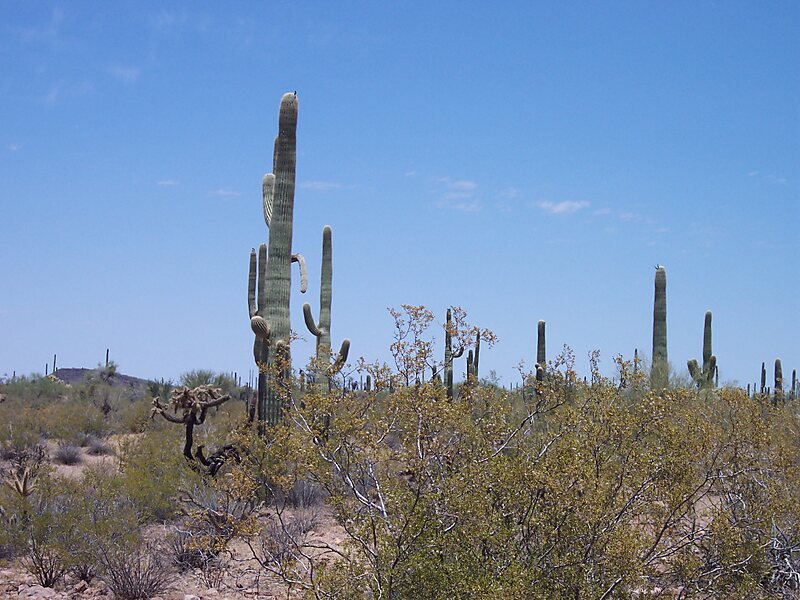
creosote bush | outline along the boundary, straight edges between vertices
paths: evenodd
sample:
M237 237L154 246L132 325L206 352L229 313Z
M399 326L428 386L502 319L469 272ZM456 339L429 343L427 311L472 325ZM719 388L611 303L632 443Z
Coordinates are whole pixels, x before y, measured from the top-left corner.
M570 352L552 361L542 382L528 376L524 387L513 394L493 386L467 385L450 401L438 381L416 384L413 370L433 355L425 331L405 324L415 337L394 359L403 369L399 377L379 366L362 364L383 391L321 390L309 385L302 397L286 398L286 420L269 431L266 441L253 441L242 464L230 467L273 501L274 518L251 549L262 568L283 578L289 587L322 597L416 597L422 589L428 598L626 598L661 593L669 597L767 598L791 592L792 568L785 549L800 541L800 418L794 409L753 400L733 387L700 392L692 388L651 391L646 373L619 358L616 378L600 376L597 354L593 355L591 381L578 380ZM326 501L346 535L342 545L326 545L297 531L291 514L281 502L298 480L313 481L324 489Z
M64 465L76 465L82 462L82 455L80 447L70 443L63 442L59 442L57 447L53 455L53 459L56 463Z

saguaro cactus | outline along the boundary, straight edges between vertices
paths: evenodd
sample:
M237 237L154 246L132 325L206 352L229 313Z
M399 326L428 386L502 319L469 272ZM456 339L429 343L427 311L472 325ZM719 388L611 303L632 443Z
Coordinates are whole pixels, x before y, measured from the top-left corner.
M537 326L537 351L536 368L541 367L543 374L546 369L546 350L545 327L545 320L539 320Z
M775 402L779 401L783 399L783 380L781 359L776 357L774 367L774 398Z
M341 370L347 359L350 343L349 339L344 339L339 353L332 366L330 362L331 356L331 338L330 333L331 325L332 281L332 232L330 226L326 225L323 231L319 322L315 323L310 304L306 302L303 306L304 319L309 332L317 338L316 345L316 364L315 383L328 387L330 376Z
M766 371L765 364L766 363L762 362L761 370L760 387L760 392L763 396L766 390Z
M666 322L667 316L666 293L666 271L664 267L658 266L656 269L654 285L655 289L654 300L651 378L651 387L658 389L663 389L667 387L668 382L669 368L667 348L667 331Z
M452 335L454 332L452 321L452 312L449 307L446 314L445 337L444 360L444 375L447 399L453 399L453 360L462 356L464 350L463 346L458 348L455 354L452 350Z
M716 362L716 358L712 351L712 314L710 310L705 313L703 343L703 357L702 370L698 367L698 362L694 359L688 360L687 365L691 376L700 390L715 386Z
M248 301L251 327L256 336L254 348L254 358L259 367L258 394L258 418L262 431L265 423L274 424L280 419L283 399L278 387L286 387L285 377L290 371L290 323L289 308L291 273L291 262L298 262L301 270L301 292L306 291L305 263L301 256L292 254L292 236L296 162L296 135L298 104L296 93L286 93L281 99L279 114L279 133L275 139L273 157L273 173L266 174L262 181L262 198L264 218L269 230L269 246L260 245L257 260L255 250L251 251L248 294Z
M481 336L480 329L476 333L476 340L474 352L471 349L468 354L467 365L467 380L473 379L477 382L479 375L479 360Z

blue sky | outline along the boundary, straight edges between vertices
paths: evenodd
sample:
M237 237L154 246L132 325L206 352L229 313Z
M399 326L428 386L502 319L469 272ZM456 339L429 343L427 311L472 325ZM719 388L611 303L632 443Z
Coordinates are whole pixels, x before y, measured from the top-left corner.
M494 368L504 384L513 381L518 361L534 362L536 320L547 320L549 355L567 343L575 350L578 370L586 374L588 351L600 348L606 373L615 354L650 353L654 264L667 266L669 355L674 368L701 354L704 311L714 311L714 347L723 381L755 382L762 362L781 356L786 375L800 365L800 321L797 236L800 223L800 5L792 2L552 3L358 3L64 3L2 1L0 16L0 373L41 371L56 352L61 366L94 366L108 348L126 374L172 378L194 367L245 373L253 366L246 302L248 251L267 237L260 206L261 176L270 169L280 95L296 89L300 100L294 249L307 257L311 285L306 298L292 290L293 327L304 337L292 349L297 366L314 350L302 321L302 301L318 306L321 229L327 223L333 227L334 265L333 344L351 338L351 357L386 358L392 332L387 307L408 303L429 305L443 319L447 305L463 305L474 322L495 332L500 343L480 355L482 375Z

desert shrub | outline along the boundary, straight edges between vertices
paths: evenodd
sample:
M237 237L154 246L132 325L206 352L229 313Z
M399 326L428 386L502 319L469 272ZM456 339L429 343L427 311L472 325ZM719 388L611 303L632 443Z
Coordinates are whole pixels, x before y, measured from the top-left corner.
M168 538L168 551L171 556L172 561L180 573L193 569L202 568L216 556L207 551L203 544L198 544L196 537L192 531L177 528Z
M167 589L174 576L161 559L161 551L156 541L146 541L140 538L133 542L121 542L102 543L98 545L97 551L102 569L101 577L118 598L129 600L136 600L160 595Z
M87 435L101 436L104 428L103 415L96 407L74 400L63 400L50 403L38 410L37 419L40 434L51 439L57 439L79 445Z
M324 500L324 491L322 487L314 482L307 479L298 479L292 486L287 497L287 500L290 506L303 509L307 508L316 507L322 504Z
M7 397L7 401L18 401L32 408L36 408L53 400L65 397L69 389L63 383L51 377L44 377L38 373L30 375L18 377L6 384L4 392Z
M152 406L149 400L143 399L123 404L120 408L117 416L118 420L118 429L120 433L141 433L150 428L164 428L163 424L155 422L151 425L150 414Z
M176 428L161 431L153 430L123 439L120 445L120 483L126 495L141 509L148 519L161 521L169 519L179 514L179 505L177 501L178 492L184 482L199 477L187 465L180 451L182 445L181 432Z
M230 374L217 373L209 370L198 369L184 373L180 377L180 385L185 386L191 389L197 387L204 385L208 385L220 389L223 394L228 394L234 397L237 387L237 383Z
M92 436L88 436L84 444L87 449L87 453L93 456L101 456L113 454L113 449L105 440Z
M74 465L79 464L83 461L80 447L70 443L64 442L59 442L53 456L54 462L64 465Z
M512 398L503 390L469 381L451 401L436 382L415 385L415 374L429 359L427 344L402 332L395 345L399 376L390 376L393 394L308 388L301 402L285 397L289 417L244 455L242 478L273 491L277 517L252 548L261 566L291 582L301 581L318 595L413 597L424 589L427 597L610 598L693 592L702 597L767 598L779 584L788 596L793 575L786 562L800 516L800 417L795 408L755 401L734 388L699 392L693 387L650 391L644 372L635 373L620 360L615 378L602 377L593 354L591 379L585 383L576 376L570 351L552 361L543 382L530 382ZM309 541L279 505L299 479L319 482L346 537L341 548ZM372 380L386 384L386 370L374 368ZM789 534L776 542L775 527Z

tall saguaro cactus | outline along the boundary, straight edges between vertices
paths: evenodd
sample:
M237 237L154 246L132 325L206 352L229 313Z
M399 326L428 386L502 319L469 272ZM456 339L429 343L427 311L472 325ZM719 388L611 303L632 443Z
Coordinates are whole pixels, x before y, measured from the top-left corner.
M262 431L266 422L273 426L281 417L283 397L280 388L287 388L286 378L290 370L290 320L289 309L291 274L291 262L298 262L301 270L301 292L305 291L305 263L301 256L292 254L292 237L294 198L296 171L296 134L298 110L298 100L295 92L282 95L279 112L279 131L274 143L273 160L273 173L266 174L262 181L262 198L264 218L269 230L269 245L260 245L257 257L255 250L251 250L248 293L248 299L251 327L255 335L254 358L259 367L258 396L257 403L259 426Z
M660 266L656 269L654 285L655 289L654 298L653 321L652 357L651 374L651 387L658 389L663 389L667 387L668 382L669 368L667 348L667 333L666 320L667 316L666 293L666 269Z
M702 370L699 368L697 360L692 359L687 362L688 369L693 380L700 389L706 389L715 385L716 366L716 358L712 351L712 312L708 310L705 314L704 323L702 366Z
M762 362L761 370L760 385L760 392L762 395L765 394L766 390L766 371L765 364L766 363Z
M536 365L541 368L543 372L546 370L546 350L545 327L545 321L539 319L537 326L537 354Z
M774 401L777 402L783 400L783 383L782 364L780 358L776 358L774 365Z
M444 374L446 393L448 399L453 399L453 360L462 356L464 350L463 346L459 347L455 353L452 350L452 336L453 332L452 315L452 310L448 308L446 314L445 337L444 360Z
M316 366L315 383L328 387L330 376L341 369L344 365L348 357L350 343L349 339L344 339L339 353L333 365L330 364L331 352L331 334L332 272L332 232L330 226L326 225L323 229L319 322L315 323L310 304L306 303L303 306L304 319L309 332L317 338L316 345Z

